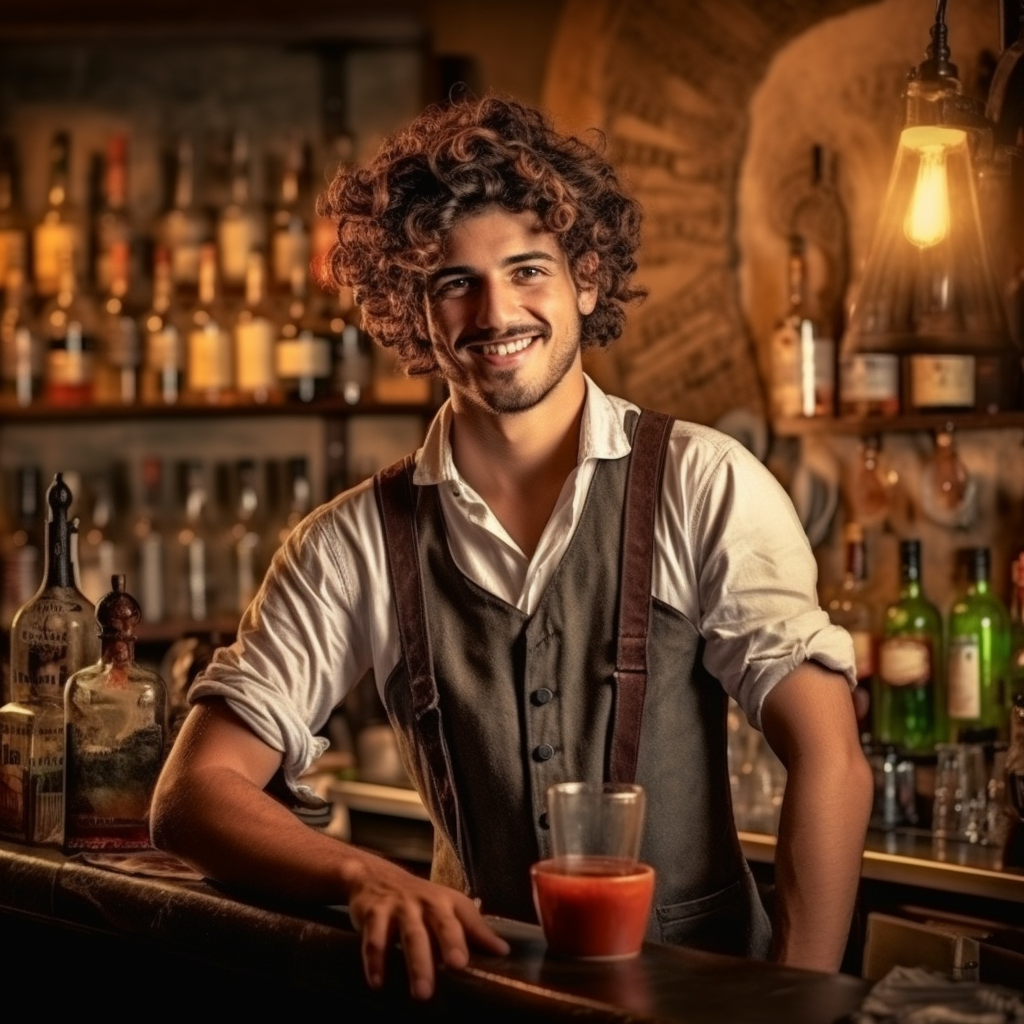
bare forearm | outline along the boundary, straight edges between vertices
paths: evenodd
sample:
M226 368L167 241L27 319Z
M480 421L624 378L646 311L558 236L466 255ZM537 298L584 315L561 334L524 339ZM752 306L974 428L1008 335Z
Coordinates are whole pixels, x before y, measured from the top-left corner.
M805 968L835 971L841 964L856 898L864 839L871 806L870 771L859 752L849 762L844 760L813 768L793 766L790 770L782 812L775 863L777 905L774 924L773 957L781 962Z

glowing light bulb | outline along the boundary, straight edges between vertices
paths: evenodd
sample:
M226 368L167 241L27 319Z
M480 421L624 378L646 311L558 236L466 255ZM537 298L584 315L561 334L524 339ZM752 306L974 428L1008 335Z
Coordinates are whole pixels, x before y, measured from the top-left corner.
M950 228L950 203L947 167L947 156L952 148L965 144L966 138L963 131L941 127L919 126L904 130L900 144L912 151L918 158L917 175L909 208L903 222L904 234L911 243L922 249L937 245L948 236Z

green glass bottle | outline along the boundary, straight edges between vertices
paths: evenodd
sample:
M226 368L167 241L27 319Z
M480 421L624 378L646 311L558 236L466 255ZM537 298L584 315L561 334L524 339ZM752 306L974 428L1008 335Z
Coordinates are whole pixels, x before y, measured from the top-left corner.
M1006 696L1010 649L1010 626L1008 610L1002 600L991 590L989 577L990 567L989 549L981 547L966 551L968 572L966 585L957 596L950 610L948 630L948 710L952 737L957 738L964 730L995 729L1002 735L1006 734Z
M930 753L942 734L941 707L942 619L938 610L923 594L921 584L921 549L919 539L908 539L900 542L901 578L899 596L886 609L874 688L876 742L895 745L900 751L910 753Z

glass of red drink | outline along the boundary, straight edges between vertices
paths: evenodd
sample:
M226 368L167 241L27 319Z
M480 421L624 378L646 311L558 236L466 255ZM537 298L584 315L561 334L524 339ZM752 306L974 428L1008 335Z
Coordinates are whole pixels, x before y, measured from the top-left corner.
M566 956L603 959L633 957L639 952L647 926L654 892L654 869L639 860L646 797L642 786L630 784L567 782L550 787L546 797L551 836L551 857L532 866L531 871L535 906L551 952Z

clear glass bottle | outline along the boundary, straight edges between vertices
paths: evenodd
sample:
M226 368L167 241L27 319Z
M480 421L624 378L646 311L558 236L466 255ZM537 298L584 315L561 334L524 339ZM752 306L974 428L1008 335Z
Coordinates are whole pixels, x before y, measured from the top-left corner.
M167 725L167 691L161 677L135 662L135 628L141 617L140 605L125 589L125 575L113 575L110 590L95 607L101 645L100 660L75 672L66 685L64 707L66 725L64 850L130 850L149 849L149 809L156 782L162 766Z
M167 549L162 522L163 468L161 460L155 456L145 456L141 465L141 494L132 530L138 586L137 590L143 621L148 623L164 621L167 610Z
M128 205L128 161L127 136L119 132L110 137L107 148L102 203L95 215L93 223L95 246L93 270L95 291L101 294L112 292L118 274L133 277L134 263L135 230Z
M204 245L201 254L198 304L192 316L187 345L187 386L189 399L195 402L215 404L226 401L232 389L233 381L231 336L225 325L225 312L219 298L216 248L212 245Z
M20 174L14 141L6 137L0 140L0 285L7 281L9 272L16 268L24 273L28 272L28 224L21 205Z
M308 460L300 455L287 460L286 469L287 476L286 493L287 506L283 518L279 519L273 541L274 549L284 544L291 532L313 508L313 499L311 482L309 477Z
M30 286L24 271L19 265L8 268L5 280L4 304L0 319L0 391L5 402L26 408L40 399L43 389L44 345L32 312Z
M59 406L81 406L90 403L93 396L96 341L96 315L91 300L79 291L79 281L70 250L65 249L59 261L61 268L59 290L43 309L42 320L47 340L44 395L47 402Z
M277 200L272 214L271 275L272 290L277 294L287 295L290 289L293 271L297 266L306 272L311 258L310 227L303 207L302 178L305 162L304 147L300 138L294 138L289 141L282 170Z
M153 405L174 405L181 400L185 376L184 340L178 324L170 255L166 247L158 246L154 259L153 296L151 308L141 317L143 341L143 361L140 386L142 402Z
M835 341L809 311L806 296L806 267L803 238L794 234L789 240L788 263L788 308L772 332L770 348L771 363L770 392L772 415L781 418L804 416L808 417L833 415L835 411Z
M158 242L167 251L173 292L183 300L193 300L198 293L200 258L203 245L211 241L211 226L209 218L197 201L196 161L194 145L189 137L183 136L177 141L174 159L173 183L168 207L158 220L154 234Z
M860 734L871 733L871 686L875 671L876 647L878 641L875 611L868 592L868 581L866 551L863 529L859 523L849 521L844 528L845 570L841 583L826 600L826 610L832 622L843 627L850 633L854 646L857 682L854 700Z
M895 745L903 753L931 753L935 743L944 733L940 711L942 704L942 619L938 610L923 593L921 581L921 545L917 538L900 541L900 589L897 599L886 608L873 697L875 738L879 743Z
M332 330L331 334L336 339L335 378L335 390L347 405L356 405L366 400L372 387L373 373L372 343L360 326L360 313L354 305L339 315L341 319L340 330Z
M325 396L329 389L331 377L331 356L330 343L310 317L307 302L307 275L304 268L294 268L292 278L291 301L289 305L288 318L282 327L275 348L275 367L278 380L287 400L299 402L310 402Z
M122 526L123 504L118 500L125 490L121 484L122 470L118 465L108 471L94 474L90 479L91 503L88 515L80 525L78 539L78 559L82 592L95 604L107 592L111 575L124 572L127 559L126 545Z
M0 833L30 843L60 842L63 823L64 689L68 679L81 668L99 657L99 640L95 629L94 608L78 587L74 537L76 525L67 518L73 495L59 472L45 495L48 511L43 582L34 596L16 613L11 632L11 666L12 702L0 709L2 752L0 759Z
M94 398L99 404L134 405L138 400L142 346L138 317L131 293L129 244L125 241L113 241L108 251L105 272L109 282L101 307L97 332L99 352L94 378Z
M46 210L34 227L32 241L34 288L36 294L44 298L56 295L64 286L64 260L66 254L70 254L72 266L78 280L82 279L85 256L84 236L79 212L72 202L69 191L70 175L70 137L67 131L58 131L53 136L50 149L50 167Z
M240 296L244 289L249 254L255 250L266 251L266 214L252 198L251 148L248 133L240 130L235 132L232 140L229 202L222 208L217 224L217 248L219 252L221 283L225 293Z
M197 460L189 460L182 465L182 485L183 497L181 517L176 530L172 570L173 615L182 621L208 622L216 606L216 580L215 551L220 546L203 464Z
M1010 649L1010 622L1006 606L991 589L989 548L977 547L965 551L967 578L950 609L948 627L948 712L953 739L958 738L961 732L995 728L1005 738L1007 705L1006 696Z
M266 262L262 252L254 251L249 256L246 275L245 298L234 325L235 385L239 399L246 402L265 403L280 396L274 366L274 345L278 329L276 319L267 300L266 275Z
M234 513L227 531L226 544L229 554L228 574L222 593L224 613L240 616L251 603L261 582L266 565L263 547L264 511L257 474L257 463L251 459L239 459L234 466Z

